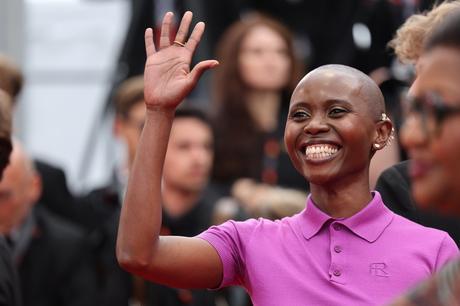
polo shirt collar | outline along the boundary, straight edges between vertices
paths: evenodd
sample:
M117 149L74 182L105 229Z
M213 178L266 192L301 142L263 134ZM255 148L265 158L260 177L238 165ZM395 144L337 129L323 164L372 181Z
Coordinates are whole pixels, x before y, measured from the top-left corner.
M318 233L325 223L337 221L346 227L355 234L369 242L374 242L383 232L393 219L394 215L384 204L380 195L377 191L373 191L373 198L363 209L351 217L340 219L334 219L320 210L309 195L306 208L302 213L301 220L302 220L301 225L303 233L306 239L310 239Z

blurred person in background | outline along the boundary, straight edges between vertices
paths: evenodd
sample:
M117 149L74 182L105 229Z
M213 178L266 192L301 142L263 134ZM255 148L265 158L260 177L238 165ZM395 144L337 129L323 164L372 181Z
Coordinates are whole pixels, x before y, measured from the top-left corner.
M12 111L11 98L7 92L0 89L0 180L1 180L3 173L9 162L9 157L12 150L12 142L11 138L12 132Z
M447 231L454 239L459 246L460 244L460 232L459 219L455 216L451 216L441 215L435 211L426 211L412 198L410 190L411 186L411 181L409 177L408 168L410 161L407 160L389 168L382 173L377 182L376 188L381 194L387 206L398 214L424 225L441 229ZM418 71L422 65L419 61L419 57L423 50L423 44L434 28L444 20L447 14L460 7L460 0L443 2L435 6L429 11L411 16L397 32L394 38L389 44L394 50L399 60L404 63L408 64L415 65L416 71L415 79L409 90L410 93L418 88Z
M369 186L369 164L373 154L388 143L392 124L386 115L383 98L377 86L368 76L353 68L340 65L328 65L312 71L303 78L293 92L285 133L285 143L295 168L310 182L312 192L305 210L295 216L276 221L253 219L242 222L228 222L211 228L195 237L160 236L162 202L161 189L162 171L176 108L192 89L204 71L219 64L213 60L200 62L192 70L190 66L192 55L204 31L204 23L197 23L189 39L187 34L192 20L191 11L184 16L173 44L168 38L173 13L167 13L164 17L159 46L154 46L152 29L146 29L145 41L148 57L144 76L146 115L123 206L117 243L117 257L121 265L130 271L153 281L177 287L214 288L236 284L246 288L255 304L272 305L292 305L307 302L314 304L356 304L383 303L412 284L436 271L458 253L458 249L446 233L420 226L393 213L384 206L378 192L371 193ZM406 273L409 262L411 271ZM404 246L396 242L404 241Z
M224 194L230 194L243 208L243 214L237 209L229 209L230 201L218 203L216 214L218 222L228 219L243 218L245 213L251 216L282 217L299 211L304 207L306 182L295 170L290 161L283 142L284 125L289 104L289 94L300 77L299 63L294 53L293 42L289 31L281 24L271 19L257 15L251 15L233 24L225 33L217 47L218 59L222 65L214 72L213 95L214 123L216 134L216 152L213 170L213 183L217 184ZM225 216L228 211L236 212L236 214ZM282 186L296 189L278 188ZM273 196L280 192L283 196Z
M22 305L21 301L20 286L16 268L13 262L10 248L2 233L0 233L0 306L18 306ZM3 175L3 173L9 162L10 155L12 148L11 132L12 128L12 122L11 99L8 93L0 89L0 182Z
M87 217L76 203L74 195L69 190L65 173L61 168L46 161L40 160L34 160L35 166L41 177L42 191L40 197L39 203L51 211L75 223L84 223ZM0 88L7 92L11 97L10 102L12 106L13 113L19 102L19 96L24 85L24 77L20 67L5 55L0 54Z
M117 193L113 194L105 188L99 188L84 195L75 195L70 192L64 171L60 168L43 161L35 161L34 165L40 176L42 189L37 204L67 220L84 230L87 240L91 247L91 257L92 269L96 274L95 288L97 289L97 299L94 303L103 306L128 306L133 296L133 292L131 278L128 274L119 268L115 258L115 243L119 212L120 201ZM24 82L22 73L18 66L5 56L0 56L0 85L16 97L12 100L13 108L18 104L17 98L21 91Z
M218 59L222 65L215 71L215 80L213 89L216 133L216 156L214 166L214 180L228 188L240 178L249 178L262 182L305 189L305 182L290 164L282 142L284 124L289 102L289 95L298 80L300 75L298 63L294 54L292 39L288 30L278 22L261 16L251 16L232 25L227 31L218 45Z
M84 233L70 223L49 212L41 206L35 205L40 196L41 188L41 180L31 161L20 144L15 141L9 164L0 183L0 232L6 236L11 246L14 261L18 268L24 305L36 306L67 305L76 305L87 306L96 304L96 282L95 274L90 264L90 249L86 243Z
M424 40L425 47L418 54L417 84L412 89L407 103L408 113L401 135L401 142L408 151L410 159L409 172L412 182L412 195L419 205L425 209L431 209L446 215L453 215L460 219L460 161L458 154L460 147L460 83L460 7L451 10L441 23L433 27ZM449 306L460 305L460 257L435 276L410 292L404 297L397 301L392 305L440 305Z
M116 263L114 252L115 238L112 239L112 244L108 243L110 235L106 232L113 232L112 237L116 236L116 230L118 222L118 215L114 215L114 209L109 205L104 205L104 201L96 200L93 194L83 195L72 194L68 187L65 173L61 168L41 160L35 160L34 169L40 176L40 198L36 201L37 211L48 211L61 217L79 227L84 231L91 250L91 257L86 259L92 263L92 269L96 274L96 286L98 299L93 302L99 305L128 306L129 295L124 293L131 290L130 284L122 282L123 277L118 274L129 276L120 269ZM24 84L24 78L20 69L12 60L5 56L0 56L0 86L9 92L13 97L11 101L13 109L19 104L18 98ZM112 257L102 257L104 246L108 245L111 249ZM122 285L117 286L121 281Z

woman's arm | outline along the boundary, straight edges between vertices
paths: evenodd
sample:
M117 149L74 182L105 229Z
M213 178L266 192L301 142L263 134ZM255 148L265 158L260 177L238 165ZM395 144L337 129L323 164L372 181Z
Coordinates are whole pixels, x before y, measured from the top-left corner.
M204 23L198 23L187 41L188 33L192 18L192 12L186 12L183 17L175 39L182 44L169 42L173 13L168 13L164 16L158 49L154 46L152 29L146 29L145 40L147 58L144 75L145 85L146 120L141 136L133 166L131 170L126 196L122 208L117 243L117 257L120 265L128 271L159 283L179 287L216 287L222 278L222 265L218 254L210 244L201 239L169 236L159 237L161 222L161 186L162 170L175 109L193 88L204 71L217 65L217 61L212 60L200 62L190 72L190 61L204 31Z

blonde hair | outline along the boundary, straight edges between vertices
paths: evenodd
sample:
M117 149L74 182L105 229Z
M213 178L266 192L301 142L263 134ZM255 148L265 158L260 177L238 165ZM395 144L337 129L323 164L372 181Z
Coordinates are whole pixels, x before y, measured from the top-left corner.
M144 82L143 75L139 75L130 78L121 83L117 89L114 98L115 107L115 111L118 116L124 117L128 117L131 110L136 104L144 101Z
M20 69L11 59L4 55L0 53L0 88L10 95L14 103L17 96L20 92L22 88L23 84L23 75Z
M457 8L460 8L460 0L448 1L437 4L433 7L431 11L413 15L407 19L405 23L398 29L394 38L388 43L389 47L393 48L399 60L404 63L415 63L421 55L425 40L433 30L444 18L448 13Z

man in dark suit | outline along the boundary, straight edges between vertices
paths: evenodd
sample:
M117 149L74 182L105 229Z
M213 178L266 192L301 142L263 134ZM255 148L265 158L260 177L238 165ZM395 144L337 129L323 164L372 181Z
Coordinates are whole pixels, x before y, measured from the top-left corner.
M95 305L96 289L94 272L90 265L89 252L84 236L80 230L71 224L47 211L44 207L34 206L41 193L41 180L35 169L33 164L17 141L10 158L10 163L5 171L3 179L0 183L0 232L4 234L12 247L13 259L18 268L24 305L44 306L73 305Z
M13 264L10 251L5 239L0 232L0 306L20 306L21 304L19 288L19 283L17 277L17 273ZM12 149L11 138L11 108L9 96L0 89L0 179L3 175L3 173L9 161L9 157Z

